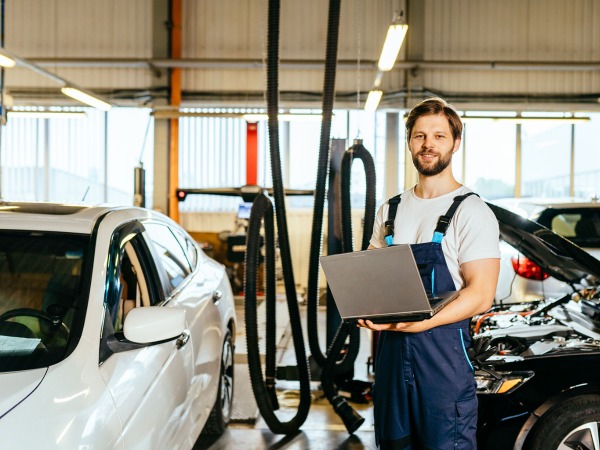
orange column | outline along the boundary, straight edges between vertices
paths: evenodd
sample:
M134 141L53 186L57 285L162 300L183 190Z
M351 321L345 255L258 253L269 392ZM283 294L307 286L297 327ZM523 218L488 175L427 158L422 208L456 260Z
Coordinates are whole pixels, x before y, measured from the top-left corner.
M176 196L176 190L178 186L178 146L179 142L178 138L179 124L178 118L170 119L169 136L169 164L168 201L169 209L168 214L174 221L179 222L179 203ZM181 59L182 33L182 0L171 0L171 19L172 23L171 36L171 59ZM170 105L179 108L181 101L181 68L177 67L171 69L170 78Z
M246 185L257 185L258 157L258 144L257 131L258 127L256 123L247 122L247 131L246 154Z

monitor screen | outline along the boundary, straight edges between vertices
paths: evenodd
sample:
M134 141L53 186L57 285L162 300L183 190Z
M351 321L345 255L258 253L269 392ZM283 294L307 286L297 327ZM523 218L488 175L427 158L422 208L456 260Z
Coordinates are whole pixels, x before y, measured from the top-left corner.
M253 203L251 202L244 202L239 204L237 215L237 218L242 219L248 219L250 218L250 214Z

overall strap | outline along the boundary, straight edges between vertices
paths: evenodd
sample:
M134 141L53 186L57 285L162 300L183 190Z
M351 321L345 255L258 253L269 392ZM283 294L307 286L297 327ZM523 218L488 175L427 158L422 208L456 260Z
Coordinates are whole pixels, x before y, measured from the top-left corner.
M446 233L453 216L460 205L466 198L472 195L479 195L473 192L469 192L469 193L455 197L453 203L445 214L439 217L434 233L433 237L432 242L441 243L443 238Z
M385 222L385 234L384 238L388 246L391 246L393 242L394 230L394 223L397 211L398 206L401 200L401 195L399 194L388 200L389 206L387 219Z

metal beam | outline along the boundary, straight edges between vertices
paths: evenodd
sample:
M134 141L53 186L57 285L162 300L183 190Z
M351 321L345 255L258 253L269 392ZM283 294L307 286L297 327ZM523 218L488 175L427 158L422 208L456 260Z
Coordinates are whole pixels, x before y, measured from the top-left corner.
M29 63L33 64L32 70L40 69L44 67L96 68L138 68L142 69L171 68L194 69L263 69L264 65L262 59L238 59L162 58L145 59L135 58L28 58ZM600 61L509 61L481 60L477 61L429 60L396 61L394 70L417 70L421 69L436 70L475 70L508 71L600 71ZM323 70L324 60L280 60L280 69L311 70ZM357 60L342 60L337 63L337 70L357 70ZM371 71L376 69L377 61L360 59L360 71ZM49 74L44 70L44 75Z

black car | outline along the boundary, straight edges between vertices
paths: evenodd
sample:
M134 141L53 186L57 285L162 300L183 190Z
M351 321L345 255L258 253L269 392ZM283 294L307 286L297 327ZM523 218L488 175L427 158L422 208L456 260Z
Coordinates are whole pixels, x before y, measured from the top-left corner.
M473 320L474 348L479 355L476 359L476 379L478 387L479 409L478 441L480 449L490 450L525 449L553 450L560 449L600 450L600 262L575 244L541 225L494 205L490 205L499 222L501 239L507 242L553 277L572 286L572 292L558 298L549 298L533 302L499 306Z

